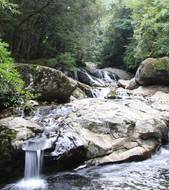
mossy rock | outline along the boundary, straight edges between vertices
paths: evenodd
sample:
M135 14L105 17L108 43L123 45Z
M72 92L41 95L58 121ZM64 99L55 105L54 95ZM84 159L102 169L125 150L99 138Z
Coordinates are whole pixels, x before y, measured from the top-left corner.
M74 95L72 96L78 99L83 99L88 97L85 92L80 89L81 88L76 88L72 95Z
M23 118L19 117L8 117L6 118L0 119L0 179L7 178L4 176L14 176L16 172L17 173L23 171L24 165L24 152L22 148L23 143L29 139L39 135L43 132L43 127L35 122L27 120Z
M109 99L116 99L118 95L116 91L117 90L112 90L107 96L106 98Z
M145 86L146 85L157 85L155 84L161 85L165 85L169 86L169 57L164 57L162 58L149 58L142 62L136 73L135 78L136 82L141 85Z
M31 90L30 91L36 95L38 95L38 100L45 101L50 101L67 102L75 89L76 89L77 85L77 82L63 74L62 72L55 69L43 66L37 65L19 64L21 65L17 65L17 69L26 83L27 84L27 88Z
M160 58L162 59L158 59L153 63L152 63L156 71L164 71L169 72L169 58Z
M13 149L12 143L16 138L16 131L11 129L9 129L3 126L0 126L0 162L6 161L8 160L12 160L12 156L11 158L13 151L14 153L14 147Z

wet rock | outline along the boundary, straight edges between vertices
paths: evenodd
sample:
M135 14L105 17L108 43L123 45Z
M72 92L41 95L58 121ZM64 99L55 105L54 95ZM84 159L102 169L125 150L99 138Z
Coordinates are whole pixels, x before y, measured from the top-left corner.
M132 90L138 88L139 86L134 77L133 79L129 80L118 80L118 86L126 89Z
M145 86L146 85L158 85L156 84L163 85L169 85L169 57L162 57L164 58L159 58L153 59L155 58L149 58L142 62L136 73L135 78L136 82L141 85Z
M85 83L78 82L77 85L77 87L85 93L87 97L93 97L93 91L92 93L93 89L93 88L88 85L84 84Z
M64 102L68 101L73 92L76 88L77 84L78 83L70 78L69 78L60 71L59 71L55 69L43 66L33 65L22 64L17 66L17 69L20 73L23 79L26 83L28 87L34 94L38 95L38 99L45 101L53 101Z
M22 150L22 146L25 140L36 136L37 134L42 133L43 127L39 124L36 123L32 121L29 121L19 117L7 117L9 118L1 119L0 122L0 179L5 178L6 173L8 175L8 179L12 174L12 176L21 171L24 167L24 153Z
M77 99L83 99L89 97L85 94L86 93L79 88L75 88L77 89L73 92L72 96L76 98Z
M33 100L30 100L26 102L23 107L23 112L24 116L29 116L33 114L37 106L39 106L39 103L37 101Z
M95 77L104 81L106 85L107 84L110 84L114 82L117 82L119 80L119 76L115 73L109 71L98 69L91 69L87 71L89 72L89 73Z
M37 134L42 132L43 130L43 129L42 125L36 123L32 121L30 121L20 117L7 117L9 118L1 119L0 122L0 127L1 133L3 130L1 129L7 129L12 131L16 134L14 140L13 138L12 144L13 148L20 149L22 149L21 148L23 141L24 141L32 137L35 137ZM1 140L3 140L2 138Z
M160 146L163 143L167 141L169 128L168 123L169 112L166 110L163 112L156 109L151 105L149 105L145 102L138 100L119 100L107 100L85 99L83 100L77 100L65 106L65 110L67 106L73 110L65 116L59 117L60 118L53 123L57 123L54 128L54 130L49 131L50 125L46 133L50 139L50 137L55 137L56 139L53 145L53 150L48 154L48 158L55 161L61 165L64 166L65 161L71 160L71 163L76 163L77 165L76 159L81 158L81 162L78 164L85 162L90 165L93 164L103 164L145 159L155 152L156 148ZM80 153L78 158L78 152Z
M126 80L130 80L132 78L132 74L131 74L124 70L116 68L105 68L102 70L107 71L115 74L120 78L118 79Z
M78 69L77 71L78 79L80 82L86 84L90 86L99 87L103 87L105 85L103 81L96 77L90 74L87 70L83 69Z

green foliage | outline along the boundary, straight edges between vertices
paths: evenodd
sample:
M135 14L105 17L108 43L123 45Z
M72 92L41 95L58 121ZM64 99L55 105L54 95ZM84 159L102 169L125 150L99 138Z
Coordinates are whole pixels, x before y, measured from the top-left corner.
M133 71L136 70L140 63L145 59L149 57L154 57L156 58L165 56L169 56L169 0L132 0L113 0L111 12L112 18L110 21L110 25L107 29L107 32L103 40L103 49L101 57L102 57L104 62L111 62L110 66L118 65L115 63L124 63L128 69Z
M65 53L63 53L58 56L57 59L58 64L63 65L65 65L69 67L73 67L76 66L76 61L72 54L67 52Z
M128 45L124 54L123 61L123 62L128 70L131 71L136 71L136 70L139 65L141 60L139 60L135 57L135 53L136 41L132 39L132 40Z
M134 34L133 38L135 39L136 43L134 54L134 55L138 60L142 60L148 57L156 57L169 56L169 45L168 47L169 39L169 13L168 15L169 9L169 0L143 0L139 1L135 0L126 0L126 4L132 11L132 17L134 30Z
M111 16L110 23L104 36L103 43L103 49L101 55L103 62L109 63L113 65L119 65L121 64L123 60L123 56L126 48L126 46L129 42L129 39L132 35L132 29L130 17L130 9L126 7L124 3L120 0L114 0L112 4L112 7L110 11Z
M89 57L94 52L90 51L93 47L93 42L95 42L95 31L92 30L97 25L102 14L102 7L101 0L85 0L81 1L77 0L43 0L39 1L29 0L25 0L21 1L12 1L18 3L19 7L20 15L14 15L6 13L3 17L9 21L3 21L1 25L3 29L2 34L3 32L3 38L11 44L12 48L12 55L14 55L15 59L20 61L27 60L56 57L65 52L69 52L74 55L77 62L83 62L83 60Z
M29 63L39 65L46 66L54 68L56 68L60 66L64 66L72 68L76 66L77 66L76 60L72 53L68 52L64 52L66 53L61 53L61 54L54 58L46 59L38 59L29 61Z
M21 79L20 76L14 67L13 63L13 59L11 57L10 52L6 49L8 48L8 44L4 43L5 42L0 41L0 108L2 109L9 106L14 104L18 104L22 99L23 98L27 98L31 95L29 93L24 91L24 83Z
M160 71L167 71L168 72L169 71L168 60L164 59L166 58L161 59L163 58L159 59L155 62L154 61L154 66L155 70Z
M10 2L9 0L0 0L0 10L2 10L6 9L12 12L13 13L18 13L18 9L17 11L18 7L18 5Z
M13 151L12 142L16 137L16 131L1 126L0 131L0 140L1 138L0 145L0 160L2 163L2 160L7 160L11 159L11 155Z

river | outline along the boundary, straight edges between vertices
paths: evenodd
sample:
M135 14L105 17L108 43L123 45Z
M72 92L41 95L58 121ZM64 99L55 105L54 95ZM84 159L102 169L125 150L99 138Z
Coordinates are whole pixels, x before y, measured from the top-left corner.
M156 154L149 159L141 162L135 162L119 164L101 166L97 167L93 167L84 169L79 169L72 171L65 172L42 176L43 180L39 180L39 186L35 186L35 184L29 187L22 188L16 187L16 184L11 184L6 186L1 190L38 190L42 189L49 190L165 190L169 189L169 145L162 147Z

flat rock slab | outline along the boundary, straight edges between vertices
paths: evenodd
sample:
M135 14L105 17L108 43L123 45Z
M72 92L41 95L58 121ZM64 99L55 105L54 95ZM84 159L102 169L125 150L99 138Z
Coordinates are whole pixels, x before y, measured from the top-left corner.
M62 108L72 110L65 117L64 115L58 119L56 110L54 111L52 116L47 116L48 120L51 117L57 119L52 122L58 125L48 126L45 132L49 138L56 138L53 145L55 150L50 153L49 157L54 158L64 164L65 159L67 161L75 156L75 159L83 155L82 161L84 161L88 164L99 164L114 163L135 160L141 160L150 157L160 145L168 140L168 120L169 112L165 111L165 115L164 113L153 108L153 106L145 102L136 99L134 100L112 100L85 99L83 100L76 100L69 104L63 106ZM76 163L76 160L71 161ZM76 153L76 156L73 154Z

